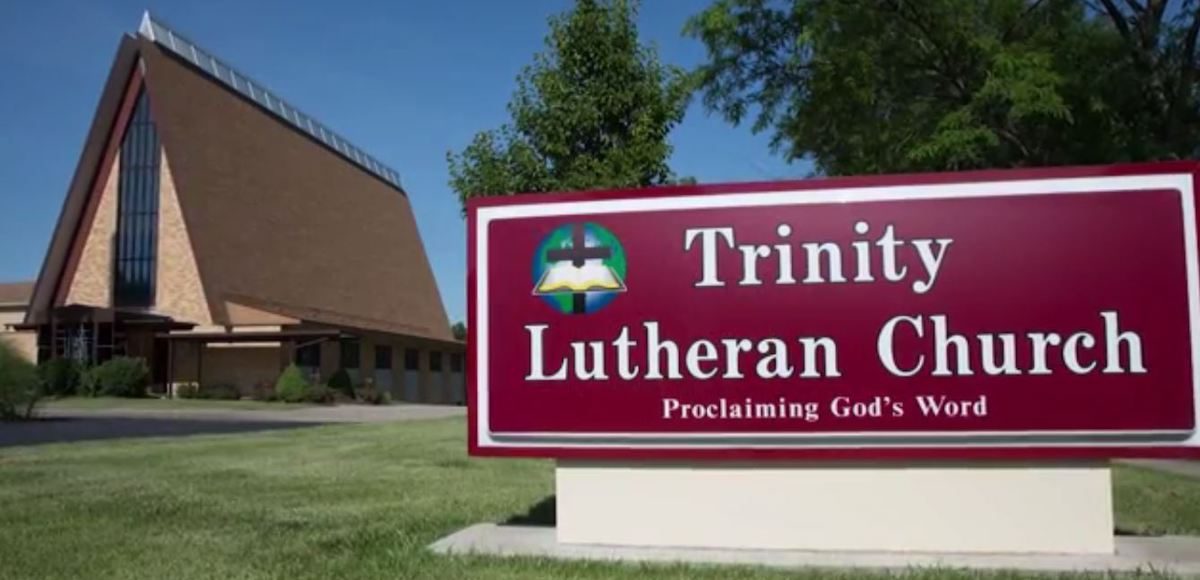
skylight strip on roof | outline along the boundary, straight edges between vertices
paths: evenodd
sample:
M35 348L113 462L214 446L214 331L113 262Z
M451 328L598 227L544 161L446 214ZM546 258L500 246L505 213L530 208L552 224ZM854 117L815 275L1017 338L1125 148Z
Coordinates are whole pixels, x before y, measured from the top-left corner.
M296 129L309 135L357 166L401 190L399 173L368 154L315 119L255 82L248 76L198 46L183 36L151 17L147 11L144 16L139 30L139 34L189 62L215 80L251 100ZM220 74L223 67L227 75Z

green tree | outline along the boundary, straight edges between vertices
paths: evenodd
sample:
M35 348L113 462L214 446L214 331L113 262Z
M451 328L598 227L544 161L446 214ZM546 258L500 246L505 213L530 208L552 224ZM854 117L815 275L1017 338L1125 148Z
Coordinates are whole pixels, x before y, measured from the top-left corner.
M13 347L5 341L0 341L0 421L28 419L32 417L38 402L42 395L41 383L35 366L27 360Z
M452 334L456 340L465 341L467 337L467 328L465 322L460 321L453 324L451 328Z
M706 106L736 123L751 119L754 131L771 131L773 146L790 160L811 159L818 173L836 174L1097 163L1194 157L1200 140L1200 105L1196 84L1196 49L1200 4L1193 0L1172 3L1163 0L719 0L687 22L685 33L704 43L709 57L697 71Z
M546 47L517 79L518 87L508 106L512 121L497 130L480 132L460 154L447 153L452 186L462 202L471 197L522 193L656 185L674 181L667 161L672 149L666 137L681 122L689 99L689 77L682 69L661 64L652 48L639 43L635 20L636 6L628 0L578 0L572 12L550 18Z

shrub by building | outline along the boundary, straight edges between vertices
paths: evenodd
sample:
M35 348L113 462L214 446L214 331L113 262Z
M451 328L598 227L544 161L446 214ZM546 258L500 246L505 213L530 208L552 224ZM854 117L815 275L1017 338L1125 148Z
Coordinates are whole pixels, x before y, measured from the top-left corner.
M278 399L282 401L295 403L307 401L309 397L310 385L303 373L295 364L290 364L280 375L275 386L275 394Z
M46 396L57 397L73 396L78 393L82 375L86 370L81 363L69 358L57 357L42 362L38 367L39 377L42 383L43 391Z
M0 341L0 420L28 419L32 416L41 395L41 384L36 367L6 342Z
M132 397L146 397L150 374L146 364L142 359L129 357L116 357L90 369L85 374L82 383L84 393L93 396Z

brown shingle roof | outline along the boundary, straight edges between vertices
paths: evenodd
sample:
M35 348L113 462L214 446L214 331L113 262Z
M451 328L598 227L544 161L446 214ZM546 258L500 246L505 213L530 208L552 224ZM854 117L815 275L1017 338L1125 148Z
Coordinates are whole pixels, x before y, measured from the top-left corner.
M400 188L399 174L319 121L301 111L245 74L213 55L161 21L152 17L147 10L139 28L139 35L155 42L166 51L193 65L211 79L215 79L223 86L258 104L264 110L301 132L307 134L350 162Z
M310 312L306 319L333 324L355 319L360 327L450 341L449 323L407 197L392 185L338 155L146 39L138 39L153 113L172 173L206 293L216 320L224 320L224 300L288 305L291 312Z
M19 282L0 283L0 305L23 304L28 304L33 293L34 281L23 281Z

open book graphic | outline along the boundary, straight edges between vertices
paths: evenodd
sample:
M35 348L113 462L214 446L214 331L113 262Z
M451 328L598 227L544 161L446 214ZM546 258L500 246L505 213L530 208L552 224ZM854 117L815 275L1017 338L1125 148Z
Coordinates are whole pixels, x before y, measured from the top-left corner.
M581 267L576 267L568 261L560 262L548 269L534 289L534 295L565 293L577 293L591 291L625 291L625 285L612 269L599 260L589 260Z

